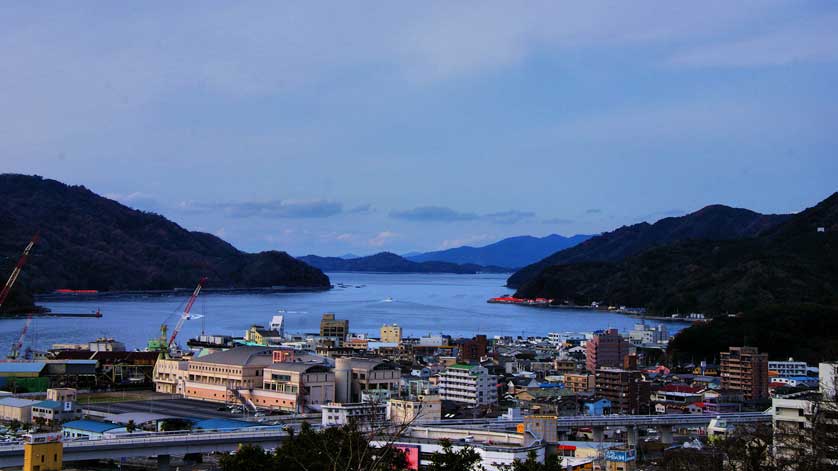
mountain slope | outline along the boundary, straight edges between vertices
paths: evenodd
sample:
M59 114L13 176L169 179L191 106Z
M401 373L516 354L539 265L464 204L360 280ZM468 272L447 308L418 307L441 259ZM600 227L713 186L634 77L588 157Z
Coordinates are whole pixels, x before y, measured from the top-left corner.
M305 264L282 252L244 253L214 235L188 231L159 215L135 210L98 195L81 186L68 186L57 181L32 176L0 174L0 238L1 274L7 273L32 234L39 230L42 239L35 248L20 281L33 292L47 292L58 288L110 290L152 290L194 286L201 276L209 276L208 287L267 287L276 286L329 288L329 279L321 271Z
M569 237L554 234L541 238L530 236L522 236L507 238L492 244L481 247L464 246L445 250L419 254L405 257L414 262L439 261L461 264L467 264L490 265L517 268L527 265L558 251L574 246L590 238L590 235L576 235Z
M323 257L312 255L300 257L301 260L324 271L372 272L393 273L443 273L472 274L482 272L504 273L510 271L500 267L485 267L472 264L456 264L444 262L423 262L419 263L411 261L390 252L382 252L374 255L350 259L345 259L338 257Z
M654 248L616 262L595 262L573 263L548 267L518 290L518 295L524 297L542 296L582 304L597 301L618 305L644 306L653 311L663 313L697 311L712 314L746 311L764 306L783 303L813 303L838 306L838 192L814 207L792 216L782 223L764 231L757 237L734 240L692 240ZM818 232L819 227L825 228L825 232Z
M652 224L646 222L624 227L593 237L578 245L558 252L513 274L507 281L508 286L518 288L534 278L544 269L551 266L582 262L609 262L618 261L654 247L690 240L729 240L755 236L788 219L788 215L764 215L745 209L728 207L721 205L712 205L685 216L665 218Z

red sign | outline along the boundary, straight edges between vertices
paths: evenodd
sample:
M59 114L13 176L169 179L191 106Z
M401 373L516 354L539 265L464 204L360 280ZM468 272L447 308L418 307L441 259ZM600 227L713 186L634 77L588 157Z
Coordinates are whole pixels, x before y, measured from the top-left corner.
M404 452L406 457L407 463L407 469L419 471L420 455L420 445L397 444L393 447Z

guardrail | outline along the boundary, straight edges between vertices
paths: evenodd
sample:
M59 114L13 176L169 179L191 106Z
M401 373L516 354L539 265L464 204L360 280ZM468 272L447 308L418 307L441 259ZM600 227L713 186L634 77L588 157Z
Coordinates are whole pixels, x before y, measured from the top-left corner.
M134 445L168 443L180 441L209 440L228 440L239 438L257 439L262 438L273 438L288 435L282 426L267 426L265 427L251 427L257 430L227 429L216 429L192 431L143 432L127 434L112 438L92 439L79 439L62 441L65 449L74 447ZM10 450L23 448L23 441L18 443L0 444L0 452Z

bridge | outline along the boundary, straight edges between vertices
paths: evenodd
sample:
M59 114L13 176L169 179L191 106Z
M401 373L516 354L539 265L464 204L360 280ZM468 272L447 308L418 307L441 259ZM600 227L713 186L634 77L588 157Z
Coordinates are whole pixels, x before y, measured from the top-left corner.
M157 456L159 469L164 471L169 469L170 456L184 456L194 454L206 454L216 452L230 452L236 450L240 444L246 443L260 446L266 449L276 448L289 435L279 427L267 429L251 430L224 430L179 432L141 433L99 440L80 440L63 442L63 460L66 462L88 460L110 459L119 460L123 458ZM24 450L22 444L0 446L0 468L19 467L23 465Z
M739 413L699 414L630 415L578 416L558 416L555 420L557 429L561 432L579 428L592 428L594 441L601 441L606 427L623 428L627 431L627 437L630 443L637 443L637 429L641 427L656 428L660 433L662 443L672 443L672 427L706 427L714 419L723 419L729 424L768 423L773 419L769 412L741 412ZM524 418L514 419L459 419L439 421L421 424L425 428L442 427L452 429L479 429L497 431L507 431L524 422Z

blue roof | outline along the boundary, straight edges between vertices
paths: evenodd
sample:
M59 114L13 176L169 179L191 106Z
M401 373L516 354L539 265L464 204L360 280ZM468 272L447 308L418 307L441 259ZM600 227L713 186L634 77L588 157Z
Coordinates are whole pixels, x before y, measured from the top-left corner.
M64 429L70 428L83 431L98 433L102 433L111 430L124 427L120 425L106 422L102 422L91 420L82 419L82 420L71 421L63 424Z
M257 426L262 425L249 422L232 419L217 418L213 419L200 420L194 424L194 428L205 429L233 429Z
M12 361L7 362L0 362L0 374L5 373L40 373L47 364L44 362L34 362L26 361L22 362Z
M33 407L37 407L53 409L58 409L63 408L63 403L57 401L51 400L44 400L32 405Z

